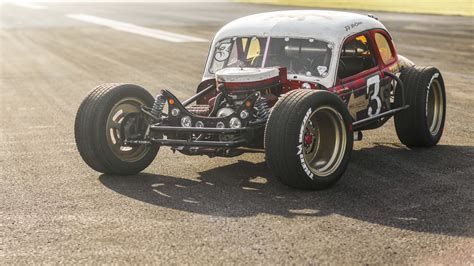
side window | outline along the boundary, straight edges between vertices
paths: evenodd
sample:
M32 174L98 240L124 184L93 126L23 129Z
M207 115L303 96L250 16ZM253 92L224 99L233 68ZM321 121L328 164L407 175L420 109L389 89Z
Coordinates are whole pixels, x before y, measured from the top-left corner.
M210 73L214 73L219 70L228 67L258 67L262 65L263 55L263 50L266 45L267 38L265 37L260 38L256 37L243 37L241 38L225 39L219 42L216 46L213 58L213 60L209 69Z
M382 59L383 63L386 64L390 62L393 58L393 55L389 44L386 38L383 34L379 33L375 33L375 41Z
M360 35L350 39L343 45L341 52L339 63L338 74L338 79L343 79L357 74L364 71L372 68L376 66L376 62L369 43L365 35Z

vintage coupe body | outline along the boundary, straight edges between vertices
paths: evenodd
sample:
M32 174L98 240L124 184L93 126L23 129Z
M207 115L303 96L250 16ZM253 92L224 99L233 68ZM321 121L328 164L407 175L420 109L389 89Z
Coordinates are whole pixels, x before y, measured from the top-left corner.
M81 105L76 116L75 133L78 150L87 164L99 172L122 175L138 173L147 167L154 159L160 147L165 146L187 155L199 155L232 157L247 152L264 152L269 168L286 185L304 189L324 189L336 183L347 168L354 140L362 140L362 131L379 128L393 116L397 135L402 143L411 147L437 145L443 132L446 109L445 89L441 74L435 67L419 67L399 54L386 27L374 17L343 12L308 10L303 11L286 11L258 14L236 20L223 27L216 35L211 45L202 81L193 97L181 102L170 91L164 90L155 97L139 86L128 84L103 84L92 90Z

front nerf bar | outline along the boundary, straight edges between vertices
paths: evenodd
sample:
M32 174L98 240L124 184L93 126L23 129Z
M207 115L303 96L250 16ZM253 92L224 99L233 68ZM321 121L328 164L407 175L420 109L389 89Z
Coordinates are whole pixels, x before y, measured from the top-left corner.
M164 97L168 105L168 115L164 115L160 117L153 116L145 106L143 109L143 113L151 117L156 122L150 125L150 136L148 140L149 144L155 143L165 146L209 147L220 147L229 148L241 146L249 142L255 134L256 131L264 127L266 121L254 121L255 110L254 106L256 101L260 96L258 92L249 95L236 110L235 112L228 116L224 117L209 117L197 115L188 111L182 103L169 91L163 90L160 97ZM230 128L230 121L237 118L241 123L241 127L235 128ZM191 121L191 127L183 127L181 120L185 117ZM148 144L141 140L126 140L126 144ZM232 136L231 140L220 140L227 136ZM247 112L247 116L242 119L241 112Z

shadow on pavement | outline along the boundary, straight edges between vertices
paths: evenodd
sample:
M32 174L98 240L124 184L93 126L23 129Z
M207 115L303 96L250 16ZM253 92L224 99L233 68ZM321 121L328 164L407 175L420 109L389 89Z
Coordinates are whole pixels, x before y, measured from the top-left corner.
M339 183L329 190L312 192L295 190L283 185L273 177L264 162L254 163L244 161L202 172L197 180L150 174L141 174L134 176L120 176L102 175L99 180L108 188L126 196L155 205L183 211L214 216L233 217L246 217L264 213L286 217L303 216L321 216L336 214L372 223L415 231L460 236L474 236L473 190L474 186L474 147L462 146L438 146L433 148L410 150L404 147L385 143L378 143L373 147L354 151L349 168Z

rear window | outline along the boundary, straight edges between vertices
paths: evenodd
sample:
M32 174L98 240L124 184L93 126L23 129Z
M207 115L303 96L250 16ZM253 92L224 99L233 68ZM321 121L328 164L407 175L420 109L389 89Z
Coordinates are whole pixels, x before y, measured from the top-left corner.
M384 35L380 33L375 33L375 40L380 54L383 62L385 64L389 63L393 58L393 54L392 53L391 48L388 41Z

